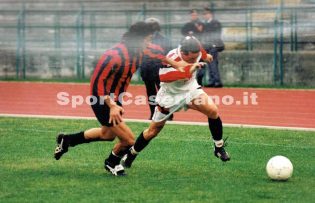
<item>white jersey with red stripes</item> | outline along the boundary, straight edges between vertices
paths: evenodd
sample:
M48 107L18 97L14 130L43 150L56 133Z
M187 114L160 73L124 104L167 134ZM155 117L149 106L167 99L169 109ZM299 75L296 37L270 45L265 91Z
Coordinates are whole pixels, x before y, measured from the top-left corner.
M202 90L201 90L199 85L196 79L196 71L191 74L189 71L191 66L185 67L185 72L181 72L176 69L172 67L160 68L159 74L161 83L160 84L160 88L157 94L156 101L161 107L170 108L180 102L184 99L189 97L189 101L200 94ZM174 49L169 52L167 56L172 59L178 62L183 60L180 51L180 46L179 48ZM198 57L196 62L199 62L202 54L200 53L199 57ZM199 93L196 95L197 91Z

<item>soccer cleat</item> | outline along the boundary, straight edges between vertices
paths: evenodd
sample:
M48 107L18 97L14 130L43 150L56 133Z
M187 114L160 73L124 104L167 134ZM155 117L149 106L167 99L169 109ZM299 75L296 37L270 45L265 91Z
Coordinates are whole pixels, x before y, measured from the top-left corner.
M224 162L225 162L230 160L230 158L229 154L225 151L224 147L215 147L214 151L214 155L218 158L219 158Z
M59 160L63 154L67 152L69 147L69 143L64 134L59 134L56 138L57 146L54 153L54 156L56 160Z
M114 165L107 160L105 160L104 167L107 171L109 171L112 175L117 176L123 176L127 175L125 173L124 167L120 164L116 165Z
M131 168L131 166L133 162L137 156L138 155L133 155L130 151L122 158L121 163L122 165L127 168Z

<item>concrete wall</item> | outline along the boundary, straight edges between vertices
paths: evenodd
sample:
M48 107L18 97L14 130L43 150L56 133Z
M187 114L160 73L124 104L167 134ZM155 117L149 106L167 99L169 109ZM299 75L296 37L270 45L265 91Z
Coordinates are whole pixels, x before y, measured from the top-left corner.
M224 84L265 84L270 85L274 84L274 70L273 66L274 62L273 56L273 52L269 51L264 52L230 51L225 51L219 54L219 67ZM26 69L26 77L33 77L46 79L49 78L73 78L77 77L77 68L78 62L81 62L80 58L77 58L77 52L64 50L60 52L59 51L41 50L27 50L25 59ZM315 52L284 52L284 84L291 85L302 85L315 87L315 66L314 64ZM1 78L11 78L16 76L16 58L14 50L10 51L6 50L7 51L0 51L0 74ZM89 78L103 50L98 50L96 51L86 51L84 59L85 59L85 77ZM20 76L23 72L20 68Z
M71 50L54 51L50 49L34 49L30 50L26 50L25 59L25 66L23 65L24 61L22 55L17 61L15 50L9 51L8 50L2 51L0 49L0 74L1 78L10 78L15 77L17 71L20 78L24 77L23 76L23 67L25 67L25 72L26 78L39 78L43 79L58 78L76 78L78 74L82 72L81 69L82 57L78 57L77 51L70 49ZM101 55L103 51L87 51L84 57L85 63L85 67L84 71L87 78L89 78L95 67L98 59ZM17 63L19 64L17 70Z
M226 51L219 56L221 77L225 84L274 84L274 57L272 52L265 52L229 51L231 52ZM309 52L284 52L284 59L283 82L287 85L296 85L315 86L315 66L314 61L315 53ZM279 63L276 76L277 82L280 82L279 67Z

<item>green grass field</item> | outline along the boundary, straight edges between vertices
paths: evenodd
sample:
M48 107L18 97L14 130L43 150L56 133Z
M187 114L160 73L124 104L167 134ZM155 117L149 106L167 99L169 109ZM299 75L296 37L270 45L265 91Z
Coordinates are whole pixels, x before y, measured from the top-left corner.
M225 136L229 136L229 145L227 149L233 159L228 163L223 163L213 156L212 144L209 140L209 133L206 126L191 126L167 125L160 135L141 153L126 177L113 177L103 169L103 160L109 154L114 142L97 142L74 147L58 161L53 159L53 153L55 146L55 136L59 131L72 132L97 126L97 121L18 118L8 118L0 117L0 152L1 156L0 177L0 202L285 202L314 202L315 196L315 132L305 132L278 130L235 128L224 128ZM279 154L286 156L291 160L294 166L293 178L286 182L276 182L268 179L265 170L265 165L269 158ZM149 124L129 123L136 136Z

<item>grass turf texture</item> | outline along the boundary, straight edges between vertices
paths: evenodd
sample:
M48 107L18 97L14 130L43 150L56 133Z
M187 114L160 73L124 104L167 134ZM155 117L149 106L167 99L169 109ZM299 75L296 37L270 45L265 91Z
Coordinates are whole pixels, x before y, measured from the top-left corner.
M126 177L113 177L103 169L103 161L113 146L113 142L98 142L81 145L71 149L59 161L53 160L53 153L55 146L55 136L59 131L72 132L97 126L97 121L79 120L35 119L30 118L8 118L0 117L0 151L1 155L0 178L0 202L148 202L227 202L281 202L285 201L296 202L313 202L315 195L314 191L315 185L315 132L305 132L278 130L235 128L224 128L225 136L229 136L229 144L227 148L233 159L228 163L223 163L213 155L212 144L209 140L209 132L206 126L189 126L167 125L159 136L141 153ZM294 166L293 178L286 182L275 182L268 179L265 170L265 166L269 158L279 154L286 156L291 160ZM137 136L148 124L136 123L128 123Z

